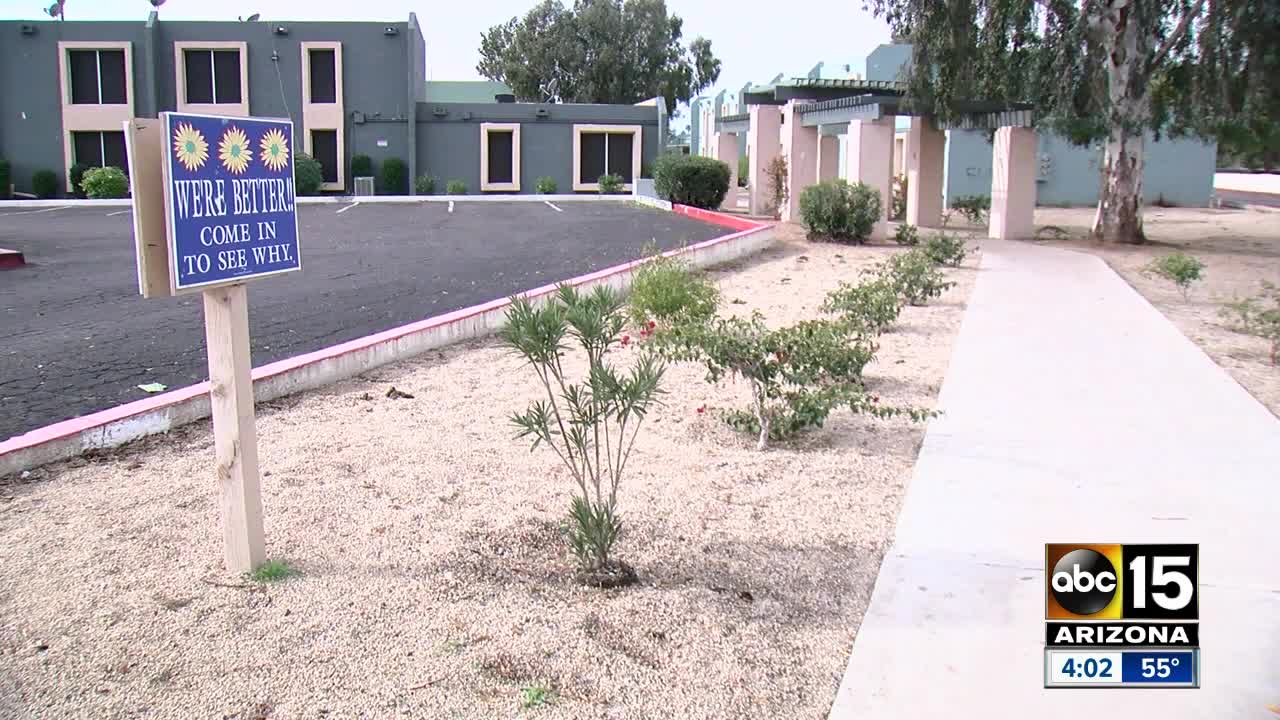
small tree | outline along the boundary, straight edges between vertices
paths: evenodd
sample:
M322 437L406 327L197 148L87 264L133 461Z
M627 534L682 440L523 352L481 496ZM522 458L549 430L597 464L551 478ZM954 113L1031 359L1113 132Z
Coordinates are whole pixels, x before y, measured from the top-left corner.
M649 409L656 403L665 366L655 356L645 353L626 374L618 372L605 358L611 348L620 345L624 322L622 296L604 285L584 294L569 286L560 286L554 297L536 307L526 297L513 297L501 339L531 364L547 398L533 403L525 413L512 415L511 421L520 429L518 436L532 438L534 448L543 443L551 448L567 466L578 488L570 509L570 541L587 583L603 587L625 584L635 579L634 570L612 558L611 551L623 524L617 510L618 489L633 445ZM571 337L586 355L589 371L579 384L568 379L562 362Z
M789 199L788 186L788 166L786 157L780 154L772 159L766 169L766 174L769 196L767 212L776 219L780 219L782 209Z
M1179 252L1165 255L1155 259L1144 268L1144 273L1156 275L1175 284L1183 298L1184 302L1189 300L1189 295L1192 284L1202 279L1205 266L1201 261L1194 257Z

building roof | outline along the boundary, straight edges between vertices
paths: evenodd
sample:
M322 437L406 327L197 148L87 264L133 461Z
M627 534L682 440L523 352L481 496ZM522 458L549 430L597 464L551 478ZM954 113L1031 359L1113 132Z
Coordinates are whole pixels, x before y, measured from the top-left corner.
M448 103L477 103L496 102L495 96L499 94L512 94L512 89L504 83L486 80L478 81L426 81L425 102Z

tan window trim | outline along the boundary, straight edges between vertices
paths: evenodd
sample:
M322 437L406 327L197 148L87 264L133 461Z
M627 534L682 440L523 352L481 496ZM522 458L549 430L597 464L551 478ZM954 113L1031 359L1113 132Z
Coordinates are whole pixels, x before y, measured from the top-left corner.
M584 133L607 133L616 134L629 133L633 135L632 146L632 179L624 178L623 190L630 191L635 180L639 176L642 153L642 125L573 124L573 191L599 191L598 177L591 182L584 182L580 176L581 166L581 138ZM606 159L607 157L607 138L606 140Z
M345 191L346 156L344 123L343 62L342 42L330 41L310 41L300 43L303 103L302 114L303 124L304 152L312 156L311 130L336 130L337 142L338 170L336 183L322 183L319 189L327 191ZM335 103L311 103L310 50L334 50L335 60Z
M59 79L62 90L60 94L64 159L64 174L65 192L74 192L71 182L71 168L74 163L72 133L82 131L98 132L123 130L123 123L134 116L134 78L132 60L132 43L127 41L60 41L58 45L59 59ZM69 57L69 50L122 50L125 56L126 104L71 104L71 80Z
M480 164L481 191L497 191L520 192L521 165L520 123L488 123L480 124L481 141ZM490 132L508 132L512 132L512 182L506 183L489 182L488 169L489 149L488 136Z
M247 43L242 41L186 41L173 43L175 56L175 84L176 108L178 112L211 114L244 117L249 116L249 96L247 58ZM226 50L239 50L240 71L241 103L186 103L185 66L185 50L207 51Z

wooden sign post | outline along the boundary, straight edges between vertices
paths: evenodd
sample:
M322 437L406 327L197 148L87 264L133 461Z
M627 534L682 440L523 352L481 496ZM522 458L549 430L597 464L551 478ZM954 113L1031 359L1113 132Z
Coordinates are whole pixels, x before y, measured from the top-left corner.
M293 179L293 138L291 121L285 120L163 113L159 120L135 119L124 123L133 191L133 210L140 293L148 299L198 291L203 293L211 408L215 438L216 475L220 488L227 569L237 572L251 571L265 560L265 550L248 323L247 280L301 270Z

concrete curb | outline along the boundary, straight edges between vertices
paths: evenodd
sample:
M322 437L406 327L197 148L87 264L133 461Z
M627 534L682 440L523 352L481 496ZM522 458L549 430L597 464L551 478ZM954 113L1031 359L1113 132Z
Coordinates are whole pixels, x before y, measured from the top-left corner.
M529 194L445 195L415 196L308 196L296 198L296 205L349 204L355 202L362 204L406 204L462 202L525 202L529 203L558 202L637 202L647 205L664 202L643 196L628 194L605 195L585 194L549 194L545 195ZM132 199L112 199L8 200L0 203L0 210L7 208L23 209L101 207L132 208Z
M255 401L263 402L346 379L376 367L403 360L436 348L491 334L503 326L509 299L501 298L253 369ZM210 416L207 381L138 401L39 428L0 443L0 477L78 455L87 450L113 447L150 435L161 433ZM686 258L694 267L705 268L750 256L773 242L773 226L678 205L672 211L736 231L730 234L663 254ZM563 281L584 288L604 284L622 291L629 287L633 270L645 261L636 260ZM523 292L523 297L544 298L555 291L556 283Z

